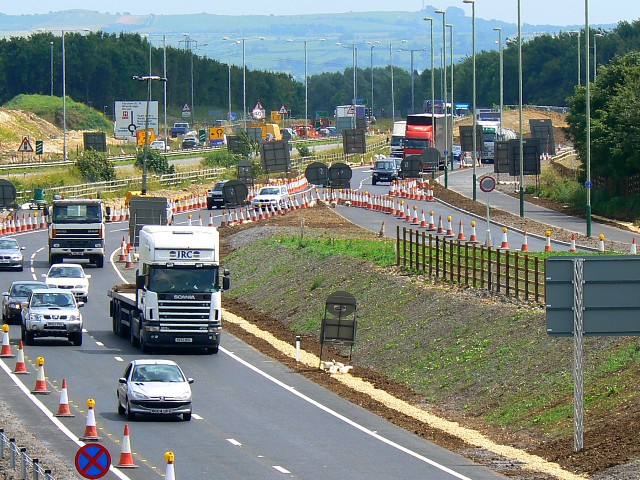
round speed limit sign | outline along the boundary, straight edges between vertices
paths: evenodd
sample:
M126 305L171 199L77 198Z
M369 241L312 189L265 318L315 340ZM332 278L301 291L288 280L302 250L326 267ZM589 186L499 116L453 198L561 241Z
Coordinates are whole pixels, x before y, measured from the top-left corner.
M484 176L479 179L479 183L480 189L484 192L490 192L494 190L496 186L496 182L494 178L491 176L488 175Z

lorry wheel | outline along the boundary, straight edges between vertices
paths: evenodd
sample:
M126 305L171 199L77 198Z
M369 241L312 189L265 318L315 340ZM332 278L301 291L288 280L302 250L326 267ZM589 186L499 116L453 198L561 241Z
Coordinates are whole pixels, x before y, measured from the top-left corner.
M96 259L95 263L97 268L103 268L104 264L104 256L100 255L102 256L97 256Z
M138 345L138 339L135 337L133 329L133 322L131 322L130 325L129 329L130 337L130 344L135 347L139 346Z

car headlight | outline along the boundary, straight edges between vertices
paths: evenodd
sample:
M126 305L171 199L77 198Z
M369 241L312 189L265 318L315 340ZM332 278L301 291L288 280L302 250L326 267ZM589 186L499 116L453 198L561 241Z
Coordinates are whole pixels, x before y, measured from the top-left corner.
M136 399L141 400L145 400L149 399L149 396L148 396L139 390L135 389L131 389L130 393L133 398Z
M78 321L80 320L80 316L76 314L75 314L68 316L69 321L74 321L72 322Z
M18 310L22 309L21 308L21 304L18 302L11 302L8 304L8 308Z
M177 396L174 397L178 400L188 400L191 396L190 392L184 392L180 394L175 395Z
M29 316L30 320L32 321L36 321L40 322L44 320L44 316L41 314L35 313L31 313Z
M22 260L22 255L18 254L12 254L11 257L12 260Z

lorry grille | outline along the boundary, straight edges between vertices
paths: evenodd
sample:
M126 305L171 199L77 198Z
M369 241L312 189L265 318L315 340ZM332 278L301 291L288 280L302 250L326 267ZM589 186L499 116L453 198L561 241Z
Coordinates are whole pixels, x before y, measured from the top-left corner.
M54 237L57 239L101 239L101 234L100 230L95 228L87 229L78 229L56 228L54 232Z
M209 317L211 302L210 298L205 300L201 299L194 300L188 299L158 299L159 319L164 326L171 328L173 327L182 329L195 330L206 329L210 322ZM216 319L216 323L219 323L219 319Z

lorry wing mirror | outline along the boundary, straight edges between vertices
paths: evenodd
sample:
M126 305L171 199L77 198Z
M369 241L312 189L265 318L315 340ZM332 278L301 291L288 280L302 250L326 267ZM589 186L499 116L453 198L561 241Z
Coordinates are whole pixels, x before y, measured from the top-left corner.
M136 288L139 289L143 289L145 286L145 276L143 275L140 275L136 276Z
M228 276L224 276L223 279L223 290L229 290L230 288L230 277Z

